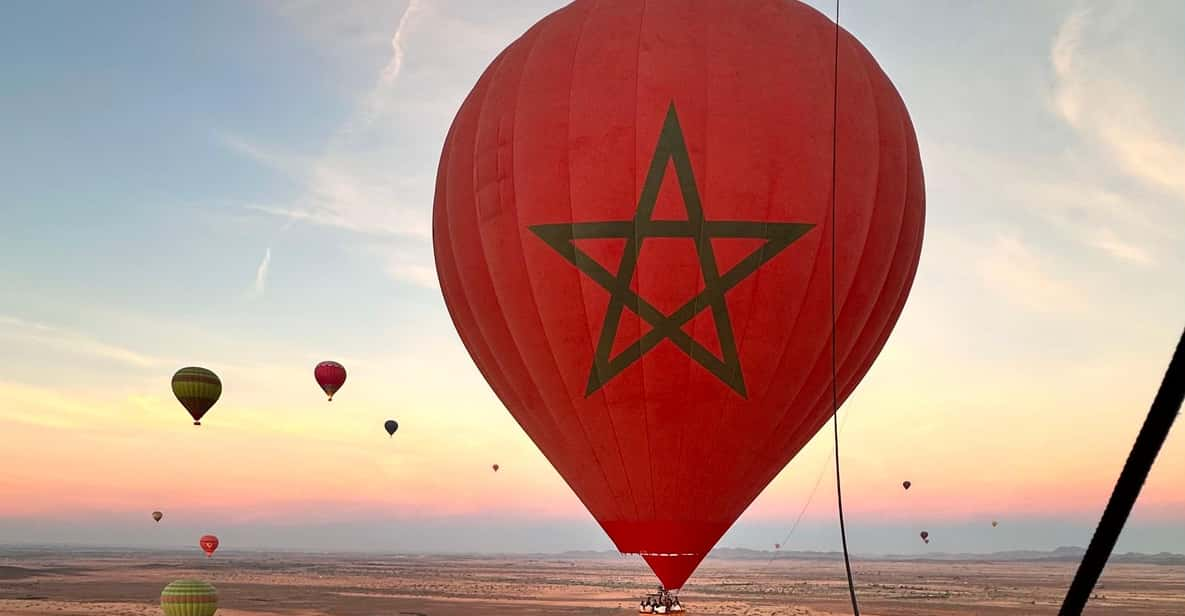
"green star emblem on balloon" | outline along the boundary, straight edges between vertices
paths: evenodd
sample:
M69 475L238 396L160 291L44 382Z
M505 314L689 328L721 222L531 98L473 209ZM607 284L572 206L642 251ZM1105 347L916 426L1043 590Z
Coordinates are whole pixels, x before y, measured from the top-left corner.
M721 220L706 220L688 149L673 103L669 108L642 190L633 220L544 224L531 226L530 230L610 294L609 306L600 332L585 395L594 393L660 343L667 339L742 397L748 396L725 294L815 226L807 223ZM647 238L687 238L695 241L705 288L672 313L667 315L630 288L642 245ZM669 163L673 165L687 215L687 220L656 220L652 217ZM737 238L765 240L758 248L725 272L720 272L711 241L718 238ZM611 272L574 243L586 239L625 239L626 247L617 273ZM723 357L718 357L681 328L706 309L712 312ZM628 307L653 328L616 356L611 355L623 313Z

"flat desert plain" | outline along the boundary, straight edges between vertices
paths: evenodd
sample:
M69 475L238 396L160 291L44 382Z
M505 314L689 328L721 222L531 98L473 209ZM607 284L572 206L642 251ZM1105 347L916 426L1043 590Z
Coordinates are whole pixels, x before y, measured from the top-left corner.
M0 549L0 614L72 616L159 615L158 593L171 579L196 578L212 582L220 592L220 616L531 615L620 615L636 613L637 601L657 583L637 557L595 560L418 556L347 556L230 552L208 559L192 552L82 552ZM856 561L854 568L863 615L872 616L921 616L1054 614L1073 574L1075 564L1064 562L875 561ZM821 560L731 561L707 559L680 595L693 616L824 616L850 613L842 561ZM1185 566L1116 564L1108 568L1086 613L1112 616L1185 615Z

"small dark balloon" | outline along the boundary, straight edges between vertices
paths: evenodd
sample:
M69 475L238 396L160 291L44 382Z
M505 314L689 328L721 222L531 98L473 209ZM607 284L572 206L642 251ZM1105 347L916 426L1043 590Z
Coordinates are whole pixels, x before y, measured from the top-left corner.
M391 437L398 429L398 423L394 420L387 420L384 424L385 429Z
M911 481L905 480L902 484L904 489L906 490L910 489L911 485L912 485Z
M163 513L159 511L154 511L152 514L153 519L157 522L158 522L162 519L163 515Z
M494 464L492 465L492 469L495 473L496 472L499 470L500 466L498 464Z

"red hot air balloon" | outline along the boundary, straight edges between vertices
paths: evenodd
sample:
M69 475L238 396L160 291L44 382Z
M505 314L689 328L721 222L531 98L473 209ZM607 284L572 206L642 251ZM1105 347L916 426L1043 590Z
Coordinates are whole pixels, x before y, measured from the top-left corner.
M497 473L500 467L499 464L494 464L492 466L492 470Z
M437 273L453 321L470 355L501 400L623 553L641 553L667 589L678 589L733 522L832 415L833 358L838 402L848 398L883 347L905 303L918 264L924 217L922 170L913 126L900 96L864 46L841 29L836 68L836 24L802 2L745 0L724 2L576 0L542 20L495 59L459 110L444 146L437 179L433 229Z
M332 401L334 395L342 386L346 379L346 371L342 365L333 361L326 361L318 364L314 371L314 375L317 382L327 395L329 401Z
M203 535L199 540L199 544L201 548L206 554L208 558L211 557L219 545L219 539L213 535Z

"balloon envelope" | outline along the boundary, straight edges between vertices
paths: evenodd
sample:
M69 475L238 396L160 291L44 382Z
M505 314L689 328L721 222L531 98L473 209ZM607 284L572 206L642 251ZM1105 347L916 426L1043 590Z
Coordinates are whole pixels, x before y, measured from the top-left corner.
M215 587L203 581L189 580L178 580L168 584L161 593L161 606L165 616L212 616L217 612L218 596Z
M904 489L907 490L912 486L911 482L907 480L902 483Z
M157 522L158 522L162 519L163 515L163 513L159 511L154 511L152 514L153 519Z
M766 0L607 2L577 0L542 20L493 61L458 112L444 146L437 177L433 230L437 272L450 314L467 350L500 399L622 552L642 554L667 589L678 589L727 529L832 414L832 310L836 318L836 396L841 404L853 391L884 345L905 303L919 259L924 213L922 173L914 131L902 99L866 49L851 35L840 30L837 86L834 22L800 2Z
M388 420L384 423L384 427L387 433L391 436L398 430L398 423L394 420Z
M219 539L213 535L203 535L198 542L201 548L207 555L207 557L211 557L219 545Z
M923 531L920 533L920 537L924 540L928 540L929 533L927 531Z
M998 521L992 521L992 527L994 528L998 526Z
M495 473L496 472L499 470L500 466L498 464L494 464L492 465L492 469Z
M316 381L327 395L331 402L334 394L342 387L346 379L346 371L342 365L333 361L326 361L320 363L315 367L314 374Z
M186 367L176 372L172 379L172 390L177 399L186 409L194 420L194 425L200 425L200 420L219 399L222 392L222 385L218 376L213 372L207 369L199 367Z

